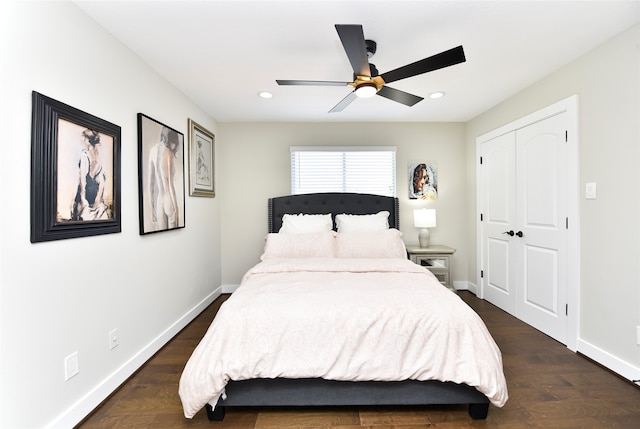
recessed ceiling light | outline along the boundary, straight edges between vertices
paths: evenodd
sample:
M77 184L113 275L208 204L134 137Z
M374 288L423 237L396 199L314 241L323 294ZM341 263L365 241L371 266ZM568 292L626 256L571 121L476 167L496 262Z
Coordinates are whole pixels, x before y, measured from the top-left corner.
M435 91L437 92L432 92L429 96L429 98L434 99L436 99L444 97L445 93L446 92L440 91Z
M273 94L267 91L262 91L257 94L262 98L263 98L267 99L272 98Z

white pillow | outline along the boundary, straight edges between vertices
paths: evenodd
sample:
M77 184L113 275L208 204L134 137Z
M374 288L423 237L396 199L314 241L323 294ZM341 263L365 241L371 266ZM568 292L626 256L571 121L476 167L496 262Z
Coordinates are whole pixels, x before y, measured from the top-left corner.
M402 234L399 230L393 228L382 231L340 233L336 235L337 247L337 257L342 258L398 258L407 259L407 254L405 244L401 238Z
M323 257L336 257L337 252L336 247L335 232L331 231L329 232L323 232L288 234L269 233L266 237L265 247L260 259L263 260L279 258L300 258Z
M340 214L336 216L336 220L337 232L341 233L352 232L377 231L389 229L388 217L390 213L387 211L381 211L376 214L366 215L356 215Z
M314 215L306 214L285 214L283 217L283 221L282 226L279 231L281 233L296 233L294 234L328 231L332 231L333 227L333 222L330 214L312 214Z

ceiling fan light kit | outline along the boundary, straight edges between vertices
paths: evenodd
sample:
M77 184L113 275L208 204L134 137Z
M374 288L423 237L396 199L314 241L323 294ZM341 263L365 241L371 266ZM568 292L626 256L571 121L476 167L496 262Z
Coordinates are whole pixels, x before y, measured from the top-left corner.
M358 84L355 90L356 95L361 98L368 98L374 96L378 91L376 84L372 82L365 82Z
M369 63L368 59L376 53L377 45L375 41L365 39L361 25L344 25L336 24L335 26L346 54L351 64L353 71L353 82L298 80L275 80L280 85L335 86L350 86L355 89L328 112L337 112L341 111L357 98L371 97L376 94L407 106L413 106L424 98L406 92L389 87L388 83L415 76L461 63L466 61L463 47L459 46L432 56L379 75L375 65Z

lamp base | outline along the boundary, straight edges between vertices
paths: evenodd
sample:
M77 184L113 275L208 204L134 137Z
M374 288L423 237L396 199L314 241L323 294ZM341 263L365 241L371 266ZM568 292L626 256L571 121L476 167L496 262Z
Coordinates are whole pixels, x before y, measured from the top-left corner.
M428 229L429 228L423 228L422 230L421 228L418 238L420 247L425 248L429 247L430 243L430 233Z

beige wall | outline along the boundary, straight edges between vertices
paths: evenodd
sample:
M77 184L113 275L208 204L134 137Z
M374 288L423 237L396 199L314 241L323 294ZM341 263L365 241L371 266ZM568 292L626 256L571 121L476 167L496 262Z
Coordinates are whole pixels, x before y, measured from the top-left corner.
M267 198L290 194L290 146L311 145L380 145L397 147L397 193L400 200L400 228L407 243L417 244L418 229L413 227L412 208L431 207L437 209L437 227L432 229L432 242L445 244L458 249L453 260L453 281L466 280L468 234L465 228L466 192L464 125L457 123L431 123L427 124L405 123L328 123L322 124L302 123L252 124L220 124L218 153L221 159L219 192L223 202L221 208L222 234L222 285L237 285L245 271L259 260L264 243L262 239L267 233ZM408 163L431 160L437 163L439 180L439 198L431 203L408 199Z
M636 326L640 325L640 195L638 190L640 151L640 58L639 54L640 26L636 26L513 97L467 123L466 134L469 157L466 162L469 212L475 212L476 137L576 93L579 98L579 168L581 241L580 258L581 271L580 302L579 350L610 366L635 367L636 379L640 374L640 347L636 343ZM466 277L473 280L477 274L475 233L469 235L469 269ZM589 182L597 182L598 200L584 200L584 185ZM471 230L475 228L475 218L467 218L467 227Z

